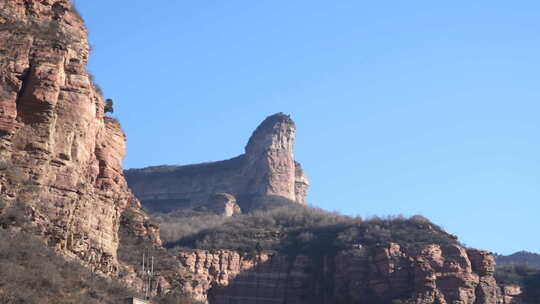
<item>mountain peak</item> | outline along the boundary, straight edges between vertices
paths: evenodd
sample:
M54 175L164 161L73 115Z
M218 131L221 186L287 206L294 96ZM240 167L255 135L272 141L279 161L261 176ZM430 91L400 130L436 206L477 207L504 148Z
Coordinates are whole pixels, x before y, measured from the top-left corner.
M282 113L277 113L268 117L258 126L249 140L246 149L246 153L228 160L183 166L157 167L150 169L138 169L126 171L128 182L135 194L149 210L170 211L175 209L192 208L205 204L212 195L222 192L229 193L237 198L240 207L250 209L253 205L252 198L263 196L278 196L297 203L306 204L306 194L309 183L299 163L295 162L293 150L296 127L290 116Z

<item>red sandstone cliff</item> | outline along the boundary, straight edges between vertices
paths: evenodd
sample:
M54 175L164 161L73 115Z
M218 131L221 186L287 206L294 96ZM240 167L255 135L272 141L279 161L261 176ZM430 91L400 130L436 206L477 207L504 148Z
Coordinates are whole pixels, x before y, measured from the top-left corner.
M402 303L419 304L435 303L440 304L497 304L497 286L493 277L495 263L493 256L484 251L463 248L457 245L444 246L432 245L415 250L406 250L395 243L387 247L357 249L340 253L334 256L312 257L301 255L293 257L288 256L263 254L256 257L244 257L233 251L222 250L214 252L200 251L189 253L180 253L179 258L184 269L195 274L183 288L199 299L213 304L238 303L308 303L312 304L327 303L355 303L362 304L385 303L399 303L395 300L401 297Z
M294 161L294 141L296 126L289 116L279 113L268 117L257 127L245 148L245 154L224 161L185 166L163 166L126 170L126 177L130 187L138 198L150 209L167 211L179 208L188 208L205 205L210 197L217 193L228 193L236 197L241 207L249 209L247 201L254 197L261 196L278 196L305 205L308 185L308 181L299 163Z
M148 223L146 216L141 212L139 203L130 192L123 176L122 162L125 152L125 136L117 121L104 115L104 101L86 71L89 49L85 25L68 0L0 0L0 159L3 165L0 171L0 195L5 204L0 211L4 218L3 225L7 227L20 224L14 214L24 218L24 228L44 237L50 245L69 255L75 256L103 273L114 273L118 270L117 249L119 241L118 233L121 213L127 208L139 215L133 227L140 236L148 236L155 244L159 243L158 228Z
M100 272L114 275L120 266L117 255L121 215L129 208L129 230L139 237L146 237L152 244L159 244L158 228L150 224L128 188L122 172L122 161L125 151L125 137L119 125L114 119L104 116L104 101L92 83L85 69L89 51L84 24L67 0L0 0L0 199L0 221L5 228L31 230L62 252L78 258ZM160 279L160 286L188 292L212 303L371 303L371 299L383 300L402 295L413 303L462 304L496 304L493 257L486 252L459 247L432 245L416 250L407 250L395 244L386 247L358 248L331 256L293 256L264 254L249 258L233 251L219 250L214 252L200 251L178 253L179 270L171 263ZM246 154L228 161L193 166L155 168L130 171L138 195L147 200L176 200L189 205L204 204L210 195L220 192L228 192L238 197L254 195L276 195L304 204L308 183L299 164L294 162L293 149L295 126L288 116L279 114L268 117L255 131L246 148ZM131 271L130 278L133 284L141 283ZM510 297L518 292L510 289L504 294ZM137 175L144 181L138 184Z

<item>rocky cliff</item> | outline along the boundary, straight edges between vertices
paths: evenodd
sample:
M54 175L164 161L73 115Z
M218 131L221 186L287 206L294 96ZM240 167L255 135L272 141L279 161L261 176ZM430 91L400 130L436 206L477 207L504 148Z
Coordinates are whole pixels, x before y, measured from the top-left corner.
M279 113L267 118L257 127L245 148L245 154L223 161L184 166L163 166L126 170L126 177L130 187L148 209L158 211L169 211L181 208L190 208L205 205L209 198L216 193L227 193L234 196L242 209L250 209L249 202L250 198L261 196L278 196L302 204L306 204L306 196L309 183L299 163L294 161L293 149L296 126L289 116Z
M156 282L160 291L186 293L213 304L226 303L331 303L496 304L497 287L493 277L494 259L488 252L464 248L456 244L411 246L396 243L361 245L355 242L350 248L332 253L323 252L324 246L299 254L280 252L267 253L253 245L256 254L229 250L212 250L177 251L175 258L156 246L160 244L158 227L149 222L138 201L131 193L123 176L122 161L125 151L125 137L118 122L104 114L104 100L86 69L89 51L84 24L68 0L0 0L0 226L9 230L25 230L40 236L61 253L77 258L98 272L114 276L123 267L123 281L137 287L142 285L134 266L124 266L121 261L132 260L131 265L138 263L142 252L153 250L160 262ZM308 183L300 165L293 160L295 124L287 115L277 114L269 117L255 130L246 147L245 154L226 161L181 167L165 166L128 171L129 182L137 195L151 205L162 205L168 208L208 206L213 212L224 215L238 214L241 208L250 209L246 199L259 196L276 196L304 205ZM268 238L278 243L287 223L273 221L278 230L255 229L246 234L235 226L233 232L252 238ZM291 244L310 238L325 237L321 231L299 228ZM396 233L381 228L382 223L366 227L364 236L373 231L382 238ZM504 293L507 304L520 291L508 288ZM340 227L338 221L327 224L330 230ZM333 244L338 238L330 238L327 244Z
M122 162L125 152L125 136L116 120L104 115L104 100L86 69L89 53L86 30L82 20L70 2L63 0L0 0L0 160L0 185L2 226L23 228L42 236L52 246L64 253L78 258L102 273L113 274L118 270L117 250L119 242L118 232L122 212L129 208L136 216L132 228L140 236L144 236L159 245L158 228L150 224L140 209L140 204L129 190L123 175Z
M445 304L497 304L497 286L493 276L495 263L493 256L484 251L469 249L456 245L443 246L431 245L409 251L395 243L388 246L373 248L359 248L339 253L333 256L288 256L263 254L247 257L233 251L219 250L214 252L200 251L180 253L178 258L185 269L195 274L190 283L184 288L199 299L213 304L238 303L347 303L370 304L378 303Z

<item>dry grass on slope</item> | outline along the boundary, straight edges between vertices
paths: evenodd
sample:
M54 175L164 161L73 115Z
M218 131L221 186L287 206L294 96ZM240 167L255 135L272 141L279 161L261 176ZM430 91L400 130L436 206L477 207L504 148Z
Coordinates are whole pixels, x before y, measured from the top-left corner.
M16 234L0 228L0 288L2 303L40 303L44 304L51 303L59 304L68 303L82 303L87 304L96 303L115 303L134 294L116 282L97 276L76 261L69 261L65 259L34 236L20 232Z

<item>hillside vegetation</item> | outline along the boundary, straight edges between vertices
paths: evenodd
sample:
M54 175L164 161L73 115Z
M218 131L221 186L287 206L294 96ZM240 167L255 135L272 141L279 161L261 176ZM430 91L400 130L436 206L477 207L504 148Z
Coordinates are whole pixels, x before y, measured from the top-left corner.
M314 252L327 254L357 246L385 246L392 242L401 244L406 247L417 246L433 243L445 245L458 243L456 237L448 233L422 216L415 216L408 218L401 216L364 220L358 217L351 217L297 204L288 205L227 218L201 213L160 215L155 217L160 223L163 238L167 241L166 247L182 249L231 249L243 252L274 251L291 254L310 253Z
M35 303L44 304L114 304L123 303L128 298L137 294L118 282L97 275L76 261L70 261L61 256L35 236L21 232L10 232L0 228L0 303L19 304L31 304ZM172 294L152 299L157 304L195 304L200 303L185 296Z
M0 296L2 303L40 303L44 304L51 303L59 304L66 303L118 303L122 300L135 294L115 281L106 279L96 275L75 261L68 261L35 237L21 232L17 233L12 233L0 228Z
M497 268L495 276L498 284L503 285L508 285L513 284L521 286L523 293L520 297L520 300L525 304L536 304L540 298L540 270L531 268L523 265L512 265L508 266L502 266Z
M522 251L507 255L495 255L497 261L497 265L501 266L512 265L525 265L532 268L540 269L540 254L530 252L526 251Z
M519 298L520 301L525 304L536 304L540 298L540 255L535 253L525 251L521 251L510 255L495 255L497 263L496 278L497 281L501 286L514 284L521 286L523 293Z

